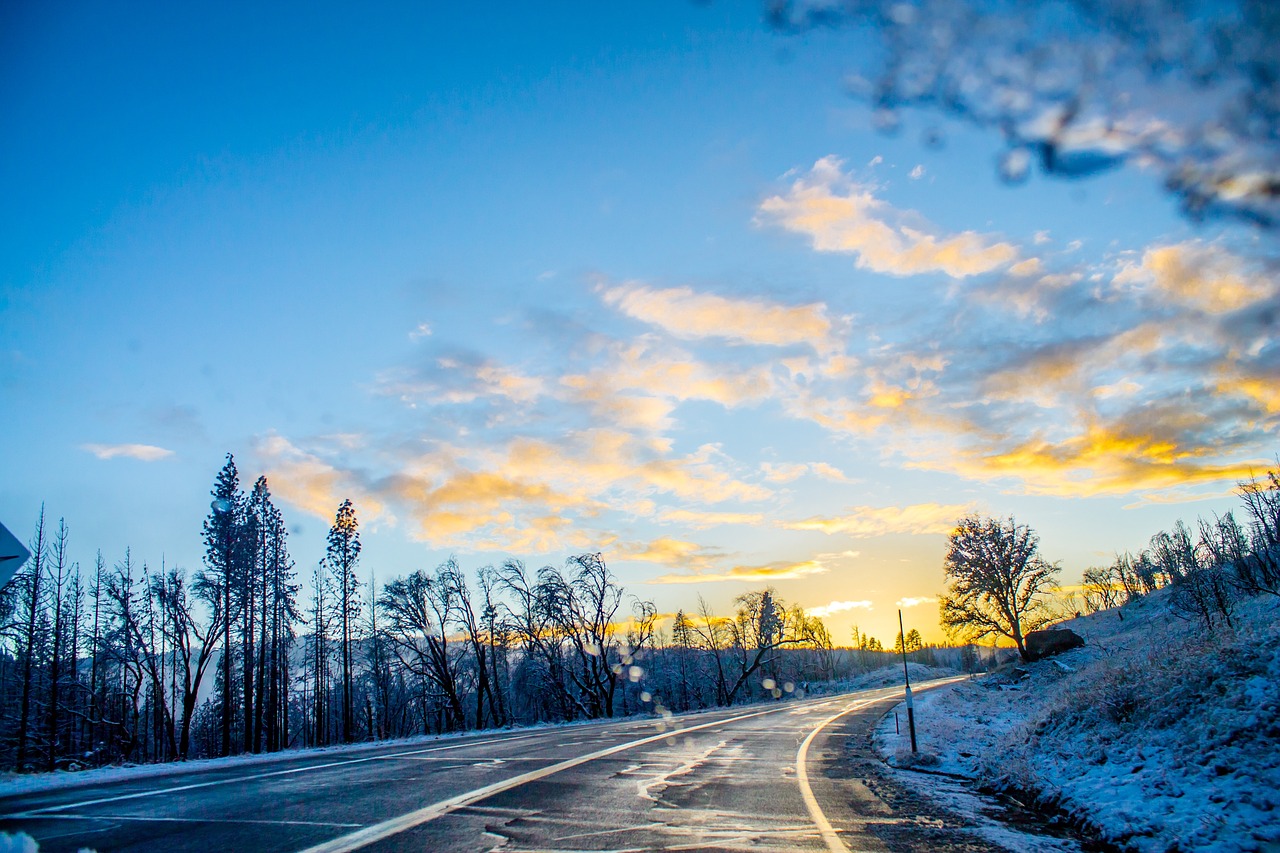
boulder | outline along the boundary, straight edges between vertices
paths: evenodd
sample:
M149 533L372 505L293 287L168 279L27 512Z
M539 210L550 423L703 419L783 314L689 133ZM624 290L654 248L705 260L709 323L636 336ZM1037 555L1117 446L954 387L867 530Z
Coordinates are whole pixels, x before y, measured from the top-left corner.
M1086 645L1084 639L1073 631L1065 628L1034 631L1027 634L1024 638L1025 647L1030 661L1035 661Z

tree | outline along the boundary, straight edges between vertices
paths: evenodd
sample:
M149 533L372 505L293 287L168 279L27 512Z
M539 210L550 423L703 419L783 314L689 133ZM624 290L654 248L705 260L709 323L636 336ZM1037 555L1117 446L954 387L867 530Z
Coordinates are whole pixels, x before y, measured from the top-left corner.
M920 651L923 647L923 640L918 630L914 628L907 632L905 639L905 651L904 648L904 640L901 631L896 635L893 651L897 654L911 654Z
M338 617L341 634L339 651L342 671L342 740L350 743L354 738L353 670L352 643L360 612L360 582L356 574L356 570L361 548L356 515L351 501L347 498L339 507L327 539L326 562L336 582Z
M419 679L423 692L423 704L425 710L428 690L433 686L443 700L443 710L450 730L465 728L465 714L461 701L458 683L459 655L451 649L447 627L455 607L455 591L449 582L451 573L458 570L452 559L437 569L434 575L418 570L403 578L398 578L386 584L378 603L388 618L387 631L400 662Z
M44 505L42 505L35 535L31 543L30 551L32 555L25 572L15 578L21 591L20 608L26 624L23 639L22 668L22 687L17 738L16 766L20 770L24 770L28 745L32 695L38 645L40 638L37 630L43 611L42 583L48 551L45 529Z
M221 707L221 742L220 755L231 754L231 735L235 706L232 697L232 625L236 617L233 594L238 587L237 581L242 571L244 497L240 490L238 473L233 455L228 453L223 467L218 474L212 492L211 512L202 525L206 549L205 562L219 586L222 597L222 625L223 635L219 686Z
M1249 520L1250 554L1236 563L1236 573L1242 588L1251 594L1264 593L1280 595L1280 473L1269 470L1264 480L1253 479L1239 484L1239 494L1244 501Z
M961 519L950 536L944 568L950 591L940 601L942 627L954 637L974 641L990 636L1003 636L1013 641L1022 659L1028 660L1024 639L1026 634L1043 626L1051 620L1044 601L1060 568L1043 560L1037 553L1039 538L1028 525L1018 525L1012 517L1004 520L971 515Z

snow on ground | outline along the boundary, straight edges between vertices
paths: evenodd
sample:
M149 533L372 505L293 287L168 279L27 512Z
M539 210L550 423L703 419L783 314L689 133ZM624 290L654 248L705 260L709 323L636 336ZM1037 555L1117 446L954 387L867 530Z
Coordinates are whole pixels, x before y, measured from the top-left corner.
M877 748L894 764L963 775L999 790L1032 794L1108 842L1137 853L1280 850L1280 600L1267 596L1242 602L1235 614L1235 630L1212 635L1171 615L1166 590L1131 604L1063 623L1085 638L1086 646L1045 661L1013 667L916 698L919 756L911 756L902 709L902 735L895 735L891 714L876 733Z

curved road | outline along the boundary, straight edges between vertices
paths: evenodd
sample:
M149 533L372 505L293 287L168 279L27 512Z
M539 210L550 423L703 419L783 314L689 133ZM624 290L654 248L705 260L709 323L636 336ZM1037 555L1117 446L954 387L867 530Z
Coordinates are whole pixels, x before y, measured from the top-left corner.
M342 853L346 851L521 851L764 850L793 851L900 850L991 850L949 817L897 787L868 754L868 734L882 714L902 697L900 687L650 720L589 724L288 755L264 763L215 765L163 777L104 783L0 798L0 831L25 831L39 840L41 850L237 850Z

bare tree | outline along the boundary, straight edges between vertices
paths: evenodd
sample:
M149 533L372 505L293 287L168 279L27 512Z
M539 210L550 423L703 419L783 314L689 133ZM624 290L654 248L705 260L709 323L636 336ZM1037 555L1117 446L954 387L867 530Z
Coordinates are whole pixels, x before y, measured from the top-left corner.
M451 560L438 569L435 577L421 569L387 584L378 602L388 617L387 630L402 664L422 680L424 686L433 685L441 692L450 730L465 728L465 716L458 690L458 656L452 652L446 628L454 608L453 591L444 580L457 566Z
M25 627L22 643L22 684L17 738L16 765L19 770L24 769L27 756L33 687L40 638L37 629L43 613L43 597L42 584L48 550L45 532L44 506L42 505L35 535L30 544L31 557L27 564L26 571L15 578L21 590L19 604Z
M1061 569L1038 556L1038 536L1026 525L1018 525L1012 517L1002 520L971 515L961 519L950 536L944 567L950 590L940 601L942 626L953 636L972 641L996 635L1012 639L1023 661L1028 659L1024 639L1026 634L1041 627L1052 618L1045 608L1045 597L1054 585L1054 577Z
M1263 480L1254 479L1240 484L1238 492L1243 500L1249 517L1250 555L1236 564L1236 573L1243 588L1252 593L1268 593L1280 596L1280 473L1270 470Z
M206 572L199 572L190 588L181 569L173 568L165 574L154 576L150 584L151 596L158 606L165 634L174 655L175 678L181 677L181 727L176 746L176 759L187 760L190 750L192 725L201 684L211 662L218 643L224 617L221 589L217 578ZM203 619L197 610L201 606L205 612Z

